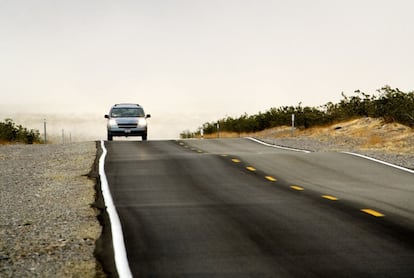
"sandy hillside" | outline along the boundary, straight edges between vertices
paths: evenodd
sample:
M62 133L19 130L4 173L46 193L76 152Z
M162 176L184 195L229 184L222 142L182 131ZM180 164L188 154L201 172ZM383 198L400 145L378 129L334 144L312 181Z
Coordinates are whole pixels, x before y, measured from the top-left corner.
M357 148L362 149L378 150L397 153L414 153L414 129L397 123L384 123L381 119L365 118L360 118L324 127L320 127L303 130L296 129L294 133L294 137L308 137L322 141L328 141L340 145L350 145ZM275 138L282 137L292 137L291 127L281 127L263 131L254 135L261 137Z

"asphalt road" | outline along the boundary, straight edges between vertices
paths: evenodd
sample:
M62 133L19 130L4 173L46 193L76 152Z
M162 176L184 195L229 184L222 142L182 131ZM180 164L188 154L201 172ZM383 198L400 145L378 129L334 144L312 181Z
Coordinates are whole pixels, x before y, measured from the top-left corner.
M121 221L129 264L134 277L414 277L414 175L409 173L354 156L336 153L304 153L288 151L264 146L246 139L222 140L154 141L142 142L120 141L106 142L107 154L105 169L112 196Z

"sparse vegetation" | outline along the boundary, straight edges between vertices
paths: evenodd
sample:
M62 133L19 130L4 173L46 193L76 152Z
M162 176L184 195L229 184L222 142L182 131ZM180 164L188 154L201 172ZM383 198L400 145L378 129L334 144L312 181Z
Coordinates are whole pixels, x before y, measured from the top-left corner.
M189 131L190 130L186 130L181 133L180 134L180 138L185 139L190 138L194 138L195 134Z
M29 130L20 125L16 125L11 119L5 119L5 122L0 122L0 142L7 143L24 143L28 144L39 143L41 142L39 130L32 130L34 129Z
M355 91L353 96L348 96L342 93L342 100L335 104L331 102L319 107L303 107L300 103L297 107L291 106L285 106L277 108L272 108L264 113L259 112L257 115L250 115L245 114L237 118L227 117L217 121L203 124L204 133L208 135L217 132L217 123L219 123L220 131L239 133L252 133L275 127L290 125L291 121L291 115L295 113L295 123L297 127L304 129L317 126L321 126L360 117L382 118L387 123L395 122L414 128L414 91L406 93L401 91L397 88L391 88L389 85L377 90L377 94L371 95L364 93L359 90ZM198 136L199 132L192 133L187 131L181 134L182 138Z

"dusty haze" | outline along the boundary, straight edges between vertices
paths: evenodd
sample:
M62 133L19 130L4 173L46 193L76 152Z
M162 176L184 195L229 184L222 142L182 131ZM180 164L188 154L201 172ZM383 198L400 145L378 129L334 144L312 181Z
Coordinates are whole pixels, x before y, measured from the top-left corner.
M33 128L42 129L43 118L47 118L51 132L60 134L63 129L74 138L101 138L105 136L103 115L114 103L127 102L140 103L151 116L149 138L176 138L184 129L195 130L201 124L228 116L237 117L244 113L253 114L275 107L294 105L315 106L338 101L342 92L349 94L358 89L371 94L386 84L406 92L414 89L413 68L414 30L412 21L413 1L405 0L350 0L346 1L326 0L317 1L299 0L290 1L268 0L208 0L138 1L134 0L104 1L99 0L81 1L20 0L16 1L0 1L0 119L9 118Z
M44 133L44 121L46 118L47 135L49 140L55 143L62 143L62 129L65 142L74 142L96 140L106 139L106 120L103 115L108 112L106 110L101 114L94 113L86 114L51 114L21 113L4 113L0 112L0 121L10 118L17 124L19 124L29 129L38 129L43 139ZM196 130L203 119L194 115L180 116L169 114L163 115L153 115L148 119L149 135L149 140L178 139L181 131L189 128L191 121L194 127L190 130ZM140 137L131 137L130 140L140 140ZM115 140L123 140L123 137L116 137Z

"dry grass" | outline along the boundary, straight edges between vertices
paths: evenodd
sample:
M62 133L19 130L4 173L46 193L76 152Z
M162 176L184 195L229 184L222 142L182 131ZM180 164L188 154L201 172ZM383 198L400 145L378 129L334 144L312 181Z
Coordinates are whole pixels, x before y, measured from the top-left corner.
M6 141L0 140L0 145L7 145L12 144L10 142Z
M385 141L383 140L385 139L378 135L373 134L375 135L370 136L367 140L366 145L369 146L379 146L384 145Z

